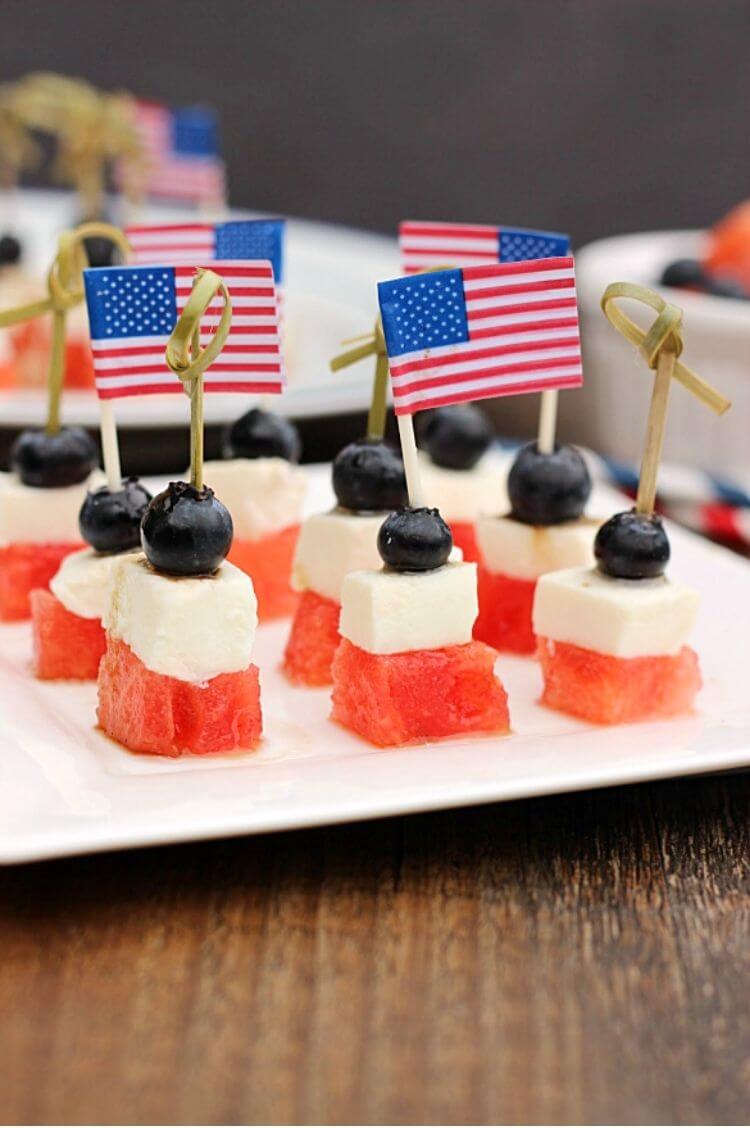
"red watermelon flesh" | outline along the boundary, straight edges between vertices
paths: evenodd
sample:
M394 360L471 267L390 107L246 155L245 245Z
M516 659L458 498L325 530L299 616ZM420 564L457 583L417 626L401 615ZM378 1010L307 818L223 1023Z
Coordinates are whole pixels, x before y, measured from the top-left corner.
M64 557L84 547L83 543L57 543L39 544L18 542L0 548L0 620L7 621L27 619L31 615L30 594L35 588L47 589L51 580L58 570Z
M293 557L299 533L299 525L294 525L254 541L235 538L227 558L252 578L258 604L259 620L263 621L293 615L297 605L299 595L291 589L290 580Z
M702 684L697 654L690 647L683 647L677 655L639 657L623 659L542 637L537 641L544 682L542 704L598 724L615 724L667 717L689 711Z
M340 604L307 589L301 595L292 625L284 656L283 669L291 683L313 687L330 685L332 680L331 667L335 653L340 641L339 629Z
M478 589L479 611L474 627L474 637L486 643L499 651L527 655L533 655L537 646L532 625L532 613L536 581L517 578L501 573L490 572L480 564L478 571Z
M379 655L370 654L342 638L333 663L333 719L379 747L401 745L477 733L505 734L510 730L506 691L493 671L497 653L480 642L438 649Z
M107 647L99 669L97 719L106 733L132 751L175 757L185 754L208 755L256 748L261 738L262 724L258 668L253 665L242 671L218 675L205 683L193 684L149 670L123 641L107 636Z
M37 589L30 594L31 607L34 674L41 679L59 679L96 680L100 662L105 650L105 633L100 620L81 617L69 611L51 592L44 589Z
M462 551L464 562L480 562L480 553L476 531L476 525L472 522L459 522L451 521L450 526L454 544Z

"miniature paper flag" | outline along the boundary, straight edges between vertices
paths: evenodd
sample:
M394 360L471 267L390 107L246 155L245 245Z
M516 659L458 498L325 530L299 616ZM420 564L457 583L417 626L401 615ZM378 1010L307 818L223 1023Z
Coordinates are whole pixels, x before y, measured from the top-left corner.
M134 104L134 124L142 145L144 164L144 192L148 197L210 204L223 202L226 193L225 166L220 153L217 116L211 108L198 106L172 109L163 104L137 100Z
M378 289L396 415L481 398L580 386L583 380L573 257L564 257L432 272L380 283Z
M191 293L196 267L184 265L172 265L102 267L84 271L96 388L101 399L161 393L183 393L183 384L166 366L165 349L170 334ZM284 384L272 263L216 261L210 266L225 282L232 299L232 324L224 349L204 375L204 392L281 393ZM217 295L201 322L201 345L205 347L219 323L223 300Z
M403 272L409 274L440 267L456 267L521 261L532 259L567 256L570 252L570 241L568 235L551 232L478 225L413 221L401 222L399 229L399 240Z
M219 260L268 260L272 264L277 287L283 283L283 253L284 219L262 219L212 223L202 222L188 223L133 225L124 229L132 250L132 261L136 263L185 264L192 265L198 262L207 265Z

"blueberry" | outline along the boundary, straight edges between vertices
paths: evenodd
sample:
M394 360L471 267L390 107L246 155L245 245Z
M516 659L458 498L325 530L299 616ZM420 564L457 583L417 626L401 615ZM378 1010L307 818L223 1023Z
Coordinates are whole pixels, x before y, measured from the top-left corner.
M143 516L141 524L141 540L146 556L155 569L168 574L188 576L209 574L215 571L225 558L231 546L233 535L233 526L230 513L207 486L200 490L184 482L173 482L150 502Z
M436 465L454 470L471 470L490 447L494 434L492 426L486 414L473 404L466 404L439 408L430 413L420 431L420 442Z
M403 464L400 455L386 442L364 438L351 443L340 451L333 462L332 483L339 505L350 510L363 511L391 510L405 505L407 501L407 491Z
M15 264L20 260L21 254L21 245L17 238L9 234L6 234L0 237L0 265L11 265Z
M676 260L668 264L663 270L659 280L662 285L673 287L692 287L703 288L706 283L706 276L699 260L686 258Z
M579 451L571 445L557 445L553 453L541 453L535 443L530 443L522 448L516 456L508 476L508 492L511 504L511 517L530 525L539 526L557 525L578 518L583 512L591 491L591 482L587 466Z
M119 552L138 547L140 543L140 531L141 519L152 497L150 493L137 478L132 477L124 480L120 489L112 491L106 485L88 493L79 513L79 526L82 538L98 552L104 553Z
M301 454L301 443L297 429L291 421L273 413L253 408L236 420L225 432L223 444L223 453L225 458L263 458L278 457L294 463L298 462Z
M381 526L378 536L378 550L386 566L400 572L420 572L435 569L446 563L453 546L451 531L437 509L403 507L390 514Z
M110 239L100 236L90 236L84 239L84 246L90 267L108 267L122 260L118 247Z
M68 427L50 435L45 430L26 430L20 433L11 448L9 461L12 470L16 472L24 484L40 488L55 488L73 485L84 481L96 466L98 458L96 445L86 431L78 427Z
M731 278L725 277L709 277L705 284L705 289L706 293L715 296L743 300L747 299L748 296L741 284Z
M661 519L655 515L641 514L633 510L616 514L600 527L596 537L594 548L599 570L612 577L634 580L658 577L663 574L670 557L669 541Z

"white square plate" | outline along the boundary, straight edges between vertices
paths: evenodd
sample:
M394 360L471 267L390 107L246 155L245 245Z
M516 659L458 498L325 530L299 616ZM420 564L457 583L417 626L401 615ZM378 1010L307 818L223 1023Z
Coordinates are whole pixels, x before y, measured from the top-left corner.
M608 728L595 727L539 707L540 675L535 661L502 657L498 667L509 693L513 734L505 739L482 738L385 751L376 750L328 721L328 691L291 689L277 671L289 623L259 629L255 658L261 668L265 737L261 752L244 756L171 761L128 754L94 728L95 686L88 684L36 682L29 672L30 626L0 626L0 863L10 863L132 846L184 841L324 824L750 766L750 702L747 688L746 647L750 632L750 567L745 561L688 533L672 528L673 574L701 589L703 602L695 643L701 657L705 684L695 714L673 721ZM313 468L310 511L329 504L327 468ZM610 491L595 494L593 511L604 514L613 510Z

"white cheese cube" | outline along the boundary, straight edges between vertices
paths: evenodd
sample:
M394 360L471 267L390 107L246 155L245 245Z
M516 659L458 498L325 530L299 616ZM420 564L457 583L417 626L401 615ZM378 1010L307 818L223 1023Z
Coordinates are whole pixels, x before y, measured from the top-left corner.
M386 654L437 649L470 642L477 613L476 565L468 563L450 562L437 570L421 573L401 573L388 570L351 572L345 578L342 587L340 633L357 647L374 654Z
M67 610L80 617L90 619L102 619L108 602L111 574L121 558L119 554L99 554L90 547L70 554L64 558L60 567L50 583L51 591Z
M193 683L202 683L220 674L242 671L249 667L257 623L257 602L250 577L225 560L214 575L195 577L169 577L152 569L143 554L129 554L120 558L112 571L108 602L103 621L108 632L128 645L145 666L155 672Z
M427 504L439 509L444 519L449 523L475 523L480 515L501 512L508 508L506 484L507 474L507 461L492 453L485 455L471 470L456 470L438 466L422 452L420 456L422 487Z
M241 458L205 462L204 478L207 485L213 489L219 499L228 508L233 520L234 534L237 539L254 541L300 522L303 502L307 491L307 473L299 467L282 458Z
M536 527L508 517L482 517L477 524L478 541L484 564L490 572L504 574L518 579L535 580L547 572L567 568L594 564L593 544L600 522L594 519L584 518L558 525Z
M82 538L78 526L79 511L88 491L95 489L106 482L101 471L94 471L85 481L71 486L46 489L28 486L21 482L18 476L12 473L0 473L0 546L16 543L56 543L60 544L80 542Z
M593 569L578 568L545 574L536 586L533 614L533 628L537 635L615 657L626 658L677 654L688 640L697 614L699 596L695 590L662 577L648 580L630 580L611 578Z
M377 549L377 539L380 528L387 515L385 512L361 514L336 509L330 512L315 515L306 519L301 527L292 570L292 585L297 591L311 590L324 597L337 602L341 601L341 588L344 578L349 572L366 569L378 569L382 562Z

